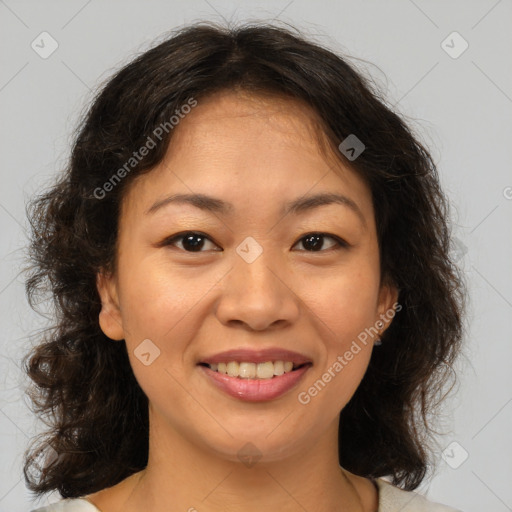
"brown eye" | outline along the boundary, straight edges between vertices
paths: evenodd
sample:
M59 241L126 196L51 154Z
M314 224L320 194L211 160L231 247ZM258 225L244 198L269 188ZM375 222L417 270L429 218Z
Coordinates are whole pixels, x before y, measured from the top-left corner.
M202 249L208 250L208 243L215 247L217 247L205 234L197 232L185 232L168 238L162 245L173 245L187 252L206 252ZM212 249L215 250L223 250L221 249Z
M325 233L310 233L299 240L298 244L301 243L306 251L311 252L319 252L334 248L346 247L349 245L341 239L333 235L329 235ZM326 244L326 240L328 240L331 242Z

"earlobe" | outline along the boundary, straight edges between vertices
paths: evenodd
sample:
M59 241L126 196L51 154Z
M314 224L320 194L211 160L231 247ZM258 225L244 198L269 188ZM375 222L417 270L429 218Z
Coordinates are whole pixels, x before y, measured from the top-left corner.
M99 315L99 324L101 329L106 336L113 340L121 340L125 337L119 305L118 299L117 288L114 277L110 274L102 271L97 274L96 281L97 288L101 301L102 306Z
M380 322L379 327L380 334L381 336L391 323L395 315L399 310L398 298L399 294L398 288L393 283L387 283L382 285L379 295L378 317Z

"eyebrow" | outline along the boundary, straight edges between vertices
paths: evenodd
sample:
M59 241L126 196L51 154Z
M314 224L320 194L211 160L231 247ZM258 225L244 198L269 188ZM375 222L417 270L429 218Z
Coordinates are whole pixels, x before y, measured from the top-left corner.
M335 193L319 193L319 194L301 197L295 200L285 203L282 213L283 215L293 214L298 215L322 206L332 204L339 204L347 207L353 211L359 218L365 227L366 225L366 220L361 210L355 201L344 195ZM174 194L157 201L145 212L147 215L152 214L164 207L170 204L189 204L199 209L222 215L228 215L234 211L234 206L230 203L224 201L204 194L197 193L195 194Z

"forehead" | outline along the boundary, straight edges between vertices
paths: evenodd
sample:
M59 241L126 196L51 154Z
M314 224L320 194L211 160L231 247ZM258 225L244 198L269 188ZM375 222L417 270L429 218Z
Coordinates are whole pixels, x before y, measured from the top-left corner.
M288 138L291 144L299 139L311 139L312 147L325 139L320 127L321 122L320 118L310 106L298 99L270 93L257 95L244 91L222 91L200 100L192 112L183 119L171 143L175 146L180 144L185 137L190 142L200 142L204 139L213 136L221 136L224 131L236 127L238 133L241 138L247 135L264 137L267 131L279 134L282 139ZM264 128L262 132L257 131Z
M323 189L351 190L356 195L369 195L366 185L356 172L344 166L336 156L322 128L321 120L309 106L297 99L273 95L255 96L245 92L226 91L198 101L198 105L174 128L169 146L163 161L153 170L134 179L124 201L134 206L136 201L142 209L145 196L153 197L174 191L208 193L235 203L237 198L265 201L265 197L284 197L288 193L292 198L306 194L309 190L321 185Z

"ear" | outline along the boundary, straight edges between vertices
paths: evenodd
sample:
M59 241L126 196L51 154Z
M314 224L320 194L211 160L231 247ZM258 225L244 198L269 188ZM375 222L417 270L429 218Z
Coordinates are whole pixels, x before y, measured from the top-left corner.
M402 306L398 302L399 290L394 283L388 282L383 282L379 291L378 308L378 316L375 320L383 322L379 326L379 332L381 336L391 323L396 313L402 309Z
M102 306L99 316L99 321L100 327L106 336L114 340L121 340L125 338L118 298L117 285L114 277L109 273L101 271L97 274L96 282L97 288L101 300Z

